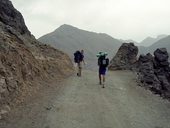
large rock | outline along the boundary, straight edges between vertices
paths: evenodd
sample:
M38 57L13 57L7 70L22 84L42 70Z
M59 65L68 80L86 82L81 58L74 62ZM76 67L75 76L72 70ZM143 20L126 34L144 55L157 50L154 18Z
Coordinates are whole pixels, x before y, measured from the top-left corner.
M137 60L138 48L137 46L136 46L132 43L123 43L121 47L119 49L115 56L111 61L109 67L110 70L121 70L132 69L133 67L133 63L134 65Z
M156 64L159 64L156 66L162 67L160 66L164 67L169 66L169 64L168 60L169 56L167 51L166 48L159 48L161 49L157 49L154 53Z
M154 53L154 56L150 55L152 54L142 55L140 56L138 62L139 79L141 83L141 86L146 86L144 87L148 88L154 92L157 93L166 98L170 98L170 69L168 59L169 56L167 50L164 48L159 48L161 49L157 49Z
M138 64L139 78L141 83L142 83L141 85L145 87L155 91L157 93L161 94L161 87L160 82L157 77L156 75L155 77L154 66L154 57L149 53L146 55L140 55L139 57Z

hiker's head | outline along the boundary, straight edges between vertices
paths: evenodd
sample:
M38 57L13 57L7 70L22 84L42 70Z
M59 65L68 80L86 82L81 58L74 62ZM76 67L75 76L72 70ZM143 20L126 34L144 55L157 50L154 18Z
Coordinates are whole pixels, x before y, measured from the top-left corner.
M100 57L105 57L109 54L106 52L100 52L95 56Z
M81 53L84 53L84 50L81 50Z

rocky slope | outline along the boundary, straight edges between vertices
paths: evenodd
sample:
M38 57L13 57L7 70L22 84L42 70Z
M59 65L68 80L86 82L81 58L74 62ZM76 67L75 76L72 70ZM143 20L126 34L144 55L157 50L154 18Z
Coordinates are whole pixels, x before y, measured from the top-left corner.
M24 20L20 12L17 11L9 0L0 0L0 116L5 113L9 110L9 105L13 103L17 98L22 97L20 99L24 100L24 96L26 97L30 90L35 87L39 83L55 77L56 78L62 77L71 74L73 70L72 62L66 54L58 50L46 45L42 44L35 39L25 25ZM7 110L3 110L6 108ZM17 102L23 102L19 101Z
M96 67L97 67L97 59L96 54L100 51L104 51L109 53L109 58L110 57L112 57L110 55L115 54L122 43L121 41L117 40L106 34L91 32L79 29L75 27L68 25L65 24L61 26L53 32L43 36L39 38L39 42L40 41L46 44L50 44L50 45L60 49L64 51L69 54L70 57L73 58L73 54L76 50L80 49L84 49L85 55L85 59L87 63L87 66L92 69Z
M155 51L154 50L154 55L153 55L149 53L145 55L140 55L138 60L137 58L138 50L138 49L134 44L130 43L125 43L119 48L118 52L115 56L111 61L109 68L111 70L131 70L136 71L138 75L138 79L139 85L151 90L152 91L157 94L161 95L162 97L170 99L170 68L168 60L169 56L167 51L166 48L160 48Z

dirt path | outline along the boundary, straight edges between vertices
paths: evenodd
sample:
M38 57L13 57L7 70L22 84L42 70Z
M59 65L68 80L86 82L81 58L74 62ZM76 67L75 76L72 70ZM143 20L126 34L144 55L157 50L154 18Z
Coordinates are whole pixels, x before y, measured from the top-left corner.
M79 78L75 76L71 77L66 81L57 89L47 90L47 92L41 96L32 100L32 102L26 105L18 107L11 115L8 120L1 123L0 127L3 128L170 128L170 104L167 100L163 100L158 96L154 95L149 91L147 91L140 87L136 86L135 76L132 72L126 71L122 71L110 72L107 76L106 88L103 89L98 83L97 73L90 71L83 71L83 77Z

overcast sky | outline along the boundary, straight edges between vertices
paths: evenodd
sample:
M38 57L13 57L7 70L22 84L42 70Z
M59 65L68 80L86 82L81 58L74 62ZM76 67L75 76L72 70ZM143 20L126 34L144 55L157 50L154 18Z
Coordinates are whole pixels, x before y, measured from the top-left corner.
M140 41L149 36L155 37L160 34L170 34L170 0L27 0L29 1L23 0L11 0L16 8L21 12L29 29L36 38L38 38L43 35L53 31L63 24L68 24L85 30L92 31L100 33L106 33L116 38L127 39L132 39L138 41Z

